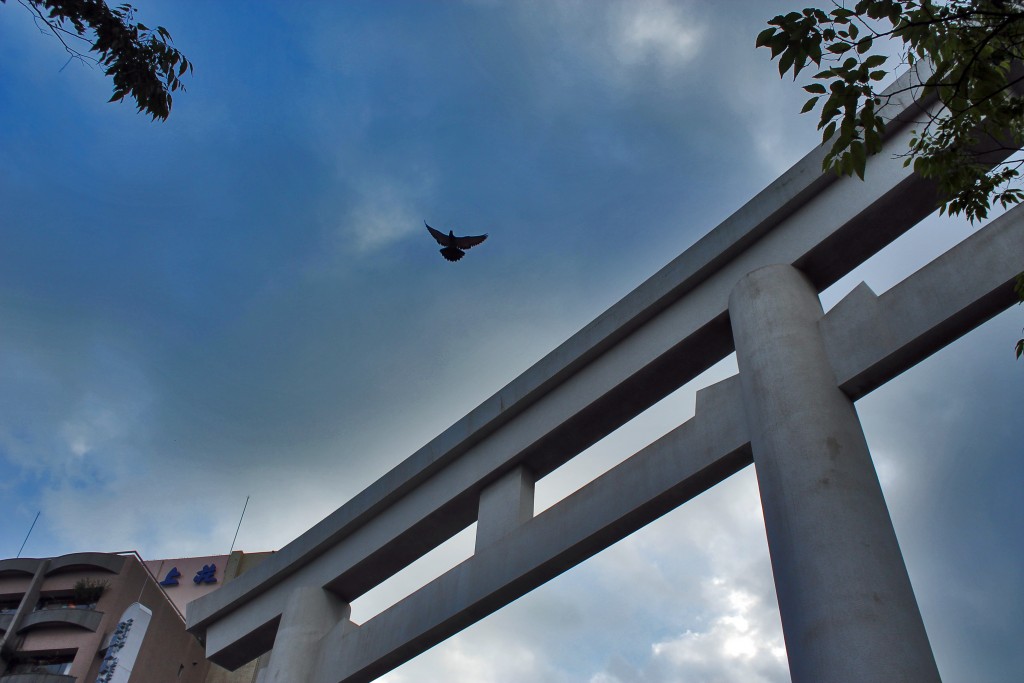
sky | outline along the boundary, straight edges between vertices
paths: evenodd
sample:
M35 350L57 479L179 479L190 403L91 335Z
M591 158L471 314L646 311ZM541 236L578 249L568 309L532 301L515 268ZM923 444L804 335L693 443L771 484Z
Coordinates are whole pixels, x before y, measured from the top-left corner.
M152 123L129 103L107 104L112 87L100 71L69 59L15 1L0 5L0 557L44 557L72 552L137 550L149 559L227 553L249 496L235 548L256 552L284 546L485 400L725 219L817 144L814 117L797 114L806 96L753 43L768 18L796 6L780 1L367 2L138 0L140 21L166 26L195 68L166 123ZM388 682L568 683L781 682L789 680L754 472L752 467L381 679ZM1016 306L857 403L940 670L946 681L1019 682L1024 671L1023 422L1024 364L1012 358L1024 311ZM696 389L736 372L730 357L537 484L541 510L690 417ZM979 227L934 215L822 295L827 309L863 279L879 294ZM353 619L362 621L472 553L472 527L354 604ZM491 236L456 265L442 260L422 221L443 230Z

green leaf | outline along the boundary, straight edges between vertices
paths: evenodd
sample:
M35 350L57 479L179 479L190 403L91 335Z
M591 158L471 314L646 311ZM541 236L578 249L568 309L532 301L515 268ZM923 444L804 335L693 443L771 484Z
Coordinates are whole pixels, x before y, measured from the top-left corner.
M807 92L814 94L825 94L827 91L823 84L817 83L813 83L802 88Z
M832 120L826 127L823 133L822 138L822 143L824 143L831 139L835 132L836 128L836 122Z
M864 175L866 167L866 151L863 143L855 141L850 144L850 155L852 159L852 168L861 180L864 180Z
M819 99L819 97L813 97L806 101L800 113L806 113L812 110Z
M851 49L852 46L850 44L841 42L831 44L827 47L827 51L836 54L841 54L846 52Z
M837 150L838 142L832 148L837 155L833 162L833 168L841 175L849 175L851 171L852 160L849 154L839 154Z
M809 57L816 65L820 65L822 56L821 40L810 38L806 43L805 48Z
M776 29L772 28L767 28L758 34L755 44L756 47L762 47L769 46L771 39L775 33Z
M770 42L769 47L770 47L773 59L785 50L789 44L786 34L780 32L773 36Z
M782 56L779 61L778 67L780 76L784 76L793 64L796 56L795 50L791 48L782 54Z

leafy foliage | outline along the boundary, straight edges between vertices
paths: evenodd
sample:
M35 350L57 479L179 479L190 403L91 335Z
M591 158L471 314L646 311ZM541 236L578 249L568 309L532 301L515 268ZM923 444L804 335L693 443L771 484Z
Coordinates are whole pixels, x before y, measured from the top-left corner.
M1021 273L1017 278L1015 287L1015 291L1020 299L1020 303L1024 303L1024 273ZM1016 358L1020 359L1024 352L1024 337L1023 339L1018 340L1015 347Z
M128 95L136 101L138 111L151 115L153 119L166 120L170 113L173 92L185 89L180 79L186 72L192 73L192 65L179 50L173 47L170 33L162 25L152 29L135 21L135 7L126 3L111 9L104 0L17 0L34 14L38 23L57 37L73 59L93 62L105 68L105 72L113 81L113 94L109 101L121 101ZM87 55L69 45L65 37L90 43L89 52L96 55Z
M1024 193L1015 185L1024 162L1019 158L992 164L985 153L1018 150L1024 140L1024 98L1020 93L1024 79L1024 0L857 0L852 9L838 0L829 12L815 7L774 17L756 39L756 46L769 48L783 78L791 70L794 80L811 62L821 69L804 88L810 95L801 114L821 106L819 125L823 143L833 140L822 167L844 175L856 174L863 179L868 156L882 150L885 121L880 112L888 99L912 90L920 101L935 96L941 107L926 112L921 130L914 130L903 165L913 164L915 172L936 182L940 193L940 213L963 214L971 221L985 219L993 202L1006 207L1024 200ZM871 51L883 37L903 43L898 66L909 67L917 78L905 87L877 93L876 86L886 78L889 56ZM1024 304L1024 275L1017 277L1015 292ZM1017 359L1024 355L1024 338L1014 346Z
M1014 89L1024 78L1024 0L858 0L851 9L840 3L828 12L814 7L775 17L757 37L756 45L769 48L782 76L791 71L794 78L811 63L822 69L804 89L813 96L802 107L805 113L819 106L823 142L833 141L823 163L824 168L863 178L867 157L881 149L885 122L880 112L887 99L914 88L918 97L937 96L942 108L926 117L912 139L904 161L919 174L937 181L941 195L940 211L965 215L972 221L985 218L993 202L1006 206L1020 202L1024 195L1013 183L1019 176L1021 160L987 163L981 150L1016 149L1024 138L1024 98ZM872 50L886 37L903 43L898 66L917 66L918 80L906 88L883 95L875 89L886 76L890 57Z
M73 593L75 602L81 605L92 604L96 603L102 595L110 586L109 582L97 579L83 578L75 582L73 589Z

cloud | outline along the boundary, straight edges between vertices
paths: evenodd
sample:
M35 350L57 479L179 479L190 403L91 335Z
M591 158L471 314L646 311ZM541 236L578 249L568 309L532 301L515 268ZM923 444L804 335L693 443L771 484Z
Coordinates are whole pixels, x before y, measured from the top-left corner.
M727 579L715 578L703 586L710 613L717 614L704 631L688 631L678 636L652 645L655 670L671 671L671 675L663 680L699 680L708 683L747 681L754 683L781 683L788 680L788 668L784 644L773 621L772 606L764 606L761 597L739 588L731 588Z
M634 67L650 66L652 62L660 67L671 71L689 65L701 47L706 34L702 26L695 23L690 6L669 3L662 0L618 4L609 14L609 28L613 52L622 63Z
M385 248L414 233L420 233L423 219L422 210L428 201L433 185L431 172L422 169L402 180L371 175L359 177L354 191L355 201L340 226L338 239L351 243L357 253L364 254Z
M490 681L530 680L545 683L585 680L608 683L658 683L682 680L718 680L699 676L728 672L721 680L786 681L787 672L753 470L745 471L396 670L388 681L468 679ZM521 677L500 673L504 663Z
M482 643L471 637L456 636L436 657L431 658L429 669L425 671L397 671L386 675L380 679L380 683L411 683L415 681L473 681L477 683L519 683L523 681L550 681L542 657L535 652L515 642L500 644L493 642Z

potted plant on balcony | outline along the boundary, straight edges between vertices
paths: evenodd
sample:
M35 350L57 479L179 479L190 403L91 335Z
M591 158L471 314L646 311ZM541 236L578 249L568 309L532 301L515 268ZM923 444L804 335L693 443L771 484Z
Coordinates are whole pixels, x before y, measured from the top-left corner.
M97 603L104 592L109 586L109 582L97 579L84 578L77 581L74 586L73 593L74 601L77 606L85 608L93 606Z

